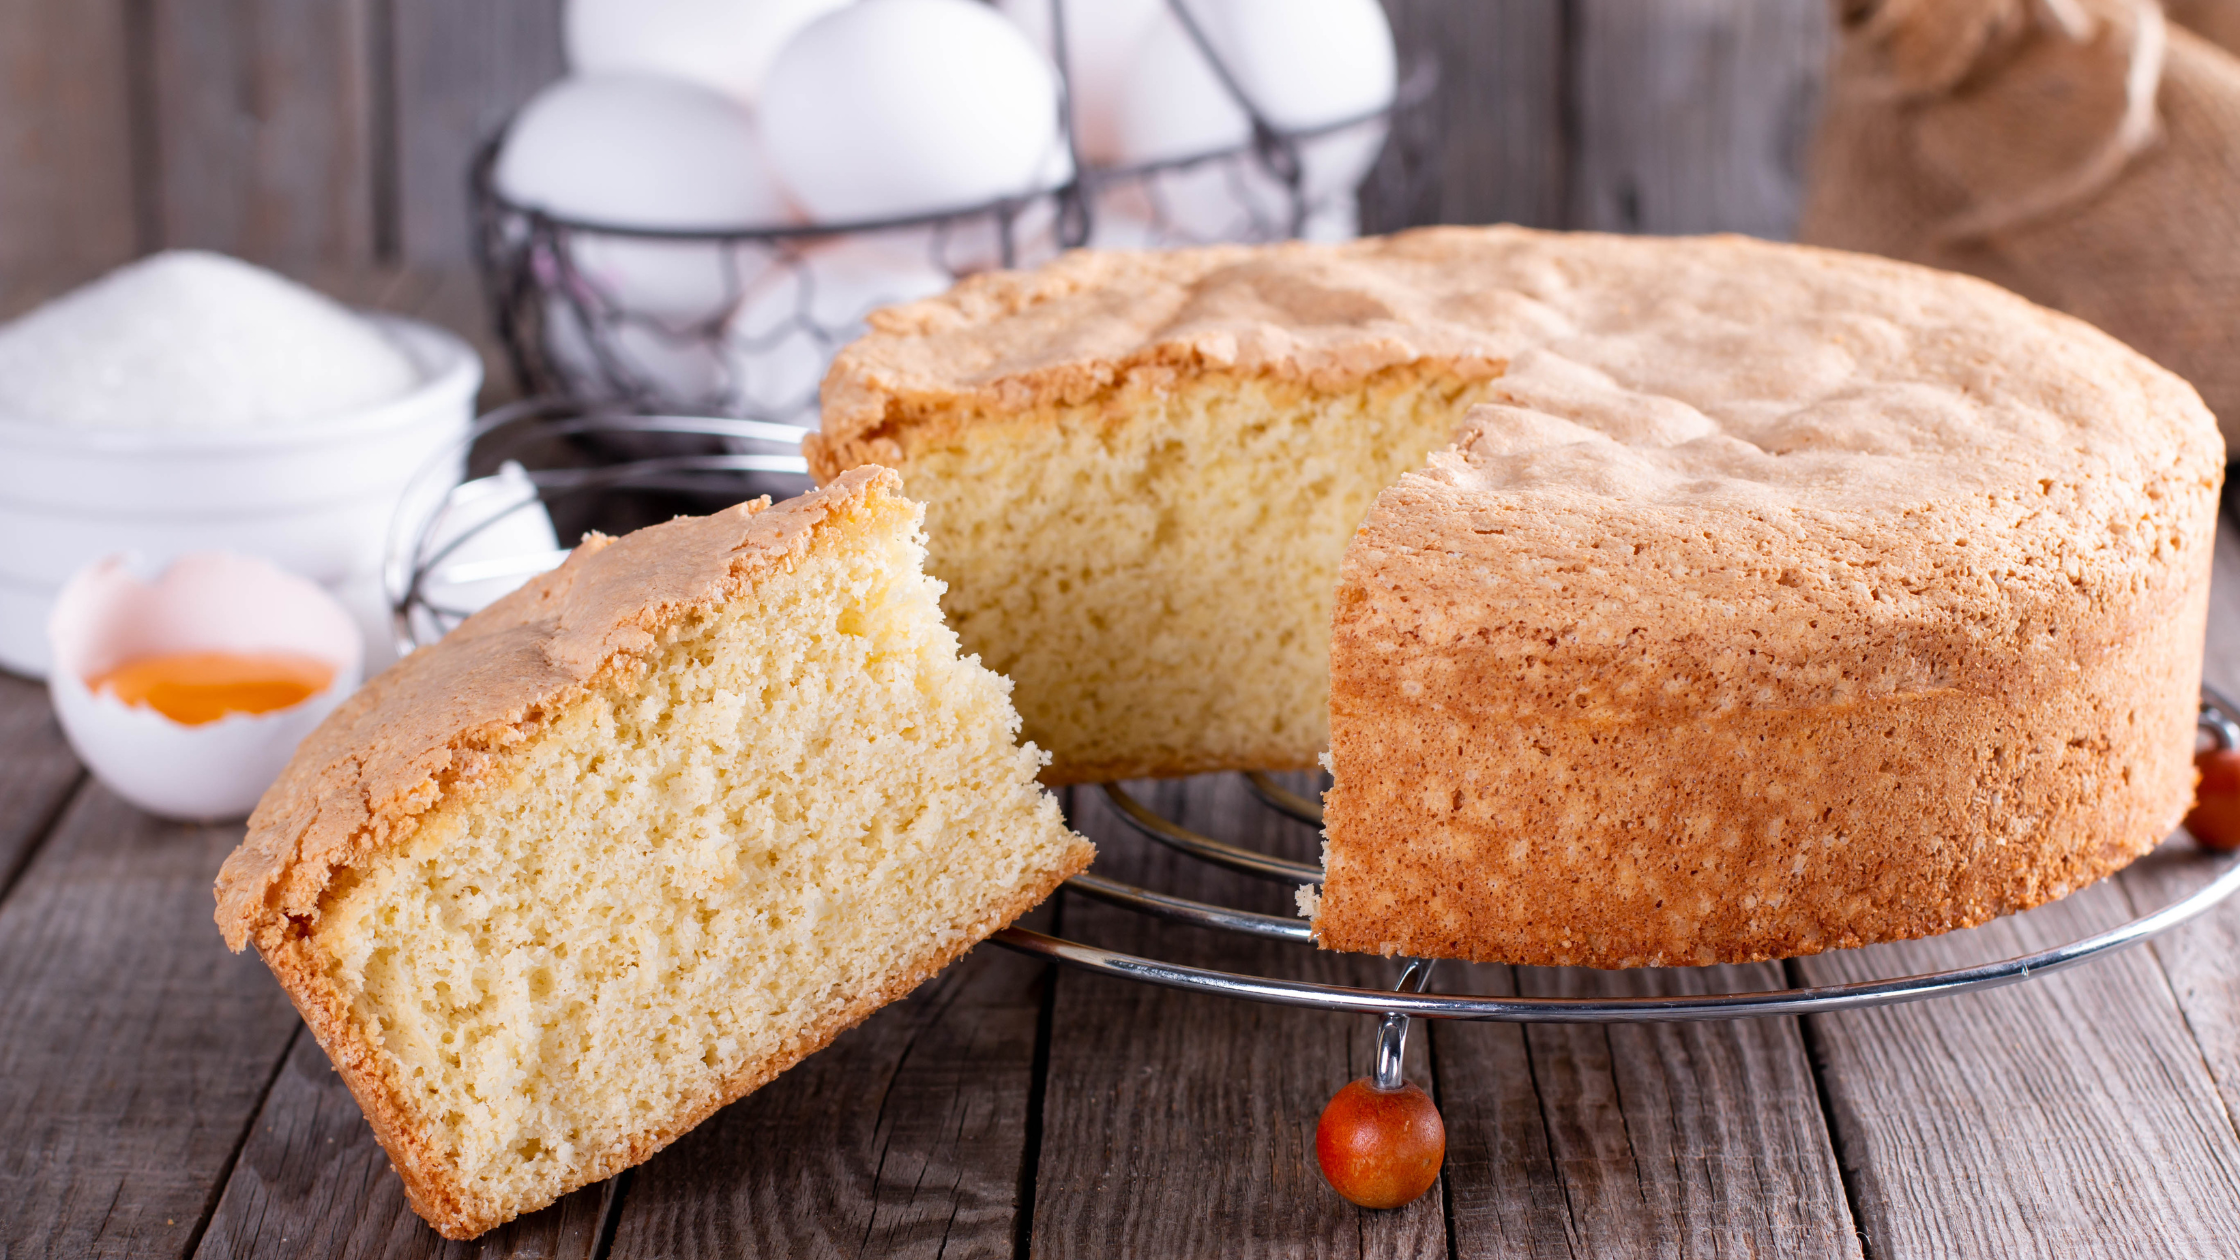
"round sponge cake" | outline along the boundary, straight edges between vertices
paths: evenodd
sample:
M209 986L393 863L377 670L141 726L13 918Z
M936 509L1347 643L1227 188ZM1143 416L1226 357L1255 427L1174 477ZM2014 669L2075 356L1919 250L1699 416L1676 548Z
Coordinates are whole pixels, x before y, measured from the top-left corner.
M2223 443L2189 386L2107 336L1979 281L1871 258L1735 238L1646 239L1495 228L1438 228L1340 245L1077 256L885 313L827 379L825 433L809 450L821 475L876 458L929 503L930 561L965 646L1015 678L1021 712L1062 779L1310 763L1328 740L1326 883L1301 897L1327 947L1513 962L1610 966L1758 959L1946 930L2049 900L2117 868L2167 835L2185 809Z
M1516 355L1452 447L1383 493L1345 556L1334 607L1329 846L1316 934L1329 947L1528 963L1621 966L1751 960L1940 932L2048 901L2117 869L2167 836L2187 807L2222 444L2192 389L2106 336L1978 282L1850 257L1750 243L1600 240L1544 247L1564 260L1569 283L1545 294L1556 332Z

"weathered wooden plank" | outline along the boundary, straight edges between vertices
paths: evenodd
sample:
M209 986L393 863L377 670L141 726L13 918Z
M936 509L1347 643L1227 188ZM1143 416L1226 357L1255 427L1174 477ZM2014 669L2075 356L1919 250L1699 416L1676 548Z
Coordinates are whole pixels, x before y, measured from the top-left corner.
M0 1134L0 1255L182 1255L208 1212L299 1022L282 991L255 958L227 954L212 921L211 879L242 833L239 826L174 826L141 815L95 783L82 788L0 912Z
M312 1036L299 1034L241 1152L195 1254L199 1259L312 1256L343 1258L477 1257L560 1260L595 1254L612 1183L589 1187L538 1213L503 1226L470 1244L447 1242L409 1209L399 1180L349 1092Z
M2155 940L2146 952L2160 968L2229 1117L2240 1117L2240 965L2240 906L2228 902L2192 923ZM2205 855L2182 833L2128 869L2116 881L2132 913L2146 913L2177 900L2196 889L2229 861Z
M1682 1024L1534 1025L1528 1033L1533 1069L1575 1251L1592 1256L1757 1254L1784 1257L1861 1255L1809 1062L1794 1020L1772 1019ZM1576 969L1519 969L1520 987L1528 995L1573 997L1673 995L1776 989L1786 985L1779 967L1763 966L1608 973ZM1456 1077L1454 1056L1442 1058L1443 1086Z
M1371 1020L1181 993L1074 972L1060 972L1056 981L1031 1240L1032 1256L1406 1256L1447 1254L1440 1188L1399 1211L1366 1212L1341 1200L1322 1180L1311 1146L1320 1110L1339 1086L1371 1071ZM1398 975L1392 963L1166 925L1066 894L1059 914L1066 937L1190 963L1349 984L1389 985ZM1100 845L1099 873L1185 895L1283 914L1291 909L1292 889L1215 870L1152 845L1125 829L1094 789L1077 792L1074 825ZM1196 829L1302 858L1318 852L1313 832L1260 808L1233 775L1134 786L1154 807ZM1411 1037L1409 1076L1429 1081L1424 1037Z
M1444 1174L1452 1254L1458 1257L1498 1256L1554 1259L1578 1256L1562 1179L1551 1153L1551 1126L1542 1106L1535 1062L1522 1024L1431 1023L1429 1039L1439 1105L1447 1128L1448 1146ZM1515 968L1445 963L1435 972L1435 989L1511 997L1517 993Z
M993 946L983 946L903 1001L887 1007L763 1089L727 1109L632 1173L616 1226L612 1257L787 1255L891 1257L1011 1256L1017 1234L1038 1018L1048 983L1046 968Z
M1801 196L1802 157L1812 131L1827 50L1828 4L1802 0L1577 0L1572 82L1578 131L1573 157L1571 226L1611 231L1673 233L1738 231L1776 238L1791 236Z
M369 50L370 0L234 0L149 0L156 148L154 201L161 245L211 248L266 264L325 262L371 264L374 256L374 182Z
M137 246L126 0L88 0L63 5L47 0L0 0L0 173L0 277L36 270L69 281L85 279L132 256Z
M289 277L351 307L417 316L430 291L442 281L438 272L382 264L316 263L308 265L294 264L284 268Z
M2151 948L2167 979L2229 1115L2240 1116L2240 964L2240 903L2228 902L2198 920L2155 941ZM2240 694L2240 532L2229 518L2220 520L2204 666L2205 680L2231 695ZM2121 874L2118 881L2135 913L2169 904L2199 887L2222 863L2204 856L2182 834Z
M29 680L0 672L0 896L4 896L15 877L84 774L53 716L45 687Z
M554 0L486 0L464 5L449 0L393 0L398 219L403 262L414 265L461 263L470 257L470 222L466 190L470 164L478 145L539 87L565 72L559 37L560 5Z
M1403 162L1411 152L1425 155L1435 176L1418 189L1395 184L1389 164L1372 173L1363 191L1362 218L1364 232L1391 231L1414 224L1508 222L1547 227L1563 226L1569 201L1564 117L1566 102L1564 14L1560 0L1385 0L1404 74L1426 57L1438 67L1438 97L1422 111L1406 116L1388 143L1388 162Z
M479 352L484 368L483 384L478 399L478 409L486 411L520 397L520 386L500 341L476 270L464 264L422 270L428 282L409 307L400 303L387 308L444 326L467 340Z
M1744 1254L1857 1257L1860 1253L1807 1058L1794 1020L1633 1026L1441 1024L1434 1029L1434 1061L1451 1138L1447 1177L1456 1256L1620 1256ZM1784 984L1777 967L1608 973L1574 969L1463 967L1445 973L1439 988L1499 995L1521 991L1534 996L1644 996L1776 988Z
M1878 1260L1926 1255L2077 1256L2227 1256L2240 1229L2240 1141L2154 956L2137 949L2083 967L1990 992L1808 1020L1861 1225ZM2112 926L2131 914L2117 885L2105 882L2038 910L1948 936L1803 959L1798 967L1815 984L1915 973L2024 953Z
M55 293L64 290L74 279L81 279L66 268L53 273L37 270L0 271L0 320L10 320L40 304Z

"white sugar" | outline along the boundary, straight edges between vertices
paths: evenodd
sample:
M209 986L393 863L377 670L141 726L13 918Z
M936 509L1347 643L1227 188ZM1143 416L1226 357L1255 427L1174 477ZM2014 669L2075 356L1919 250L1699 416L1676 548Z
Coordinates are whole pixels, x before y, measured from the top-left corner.
M172 250L129 265L0 327L0 420L84 428L187 430L235 429L331 418L400 397L418 386L422 375L409 357L377 326L318 293L250 264L208 252Z

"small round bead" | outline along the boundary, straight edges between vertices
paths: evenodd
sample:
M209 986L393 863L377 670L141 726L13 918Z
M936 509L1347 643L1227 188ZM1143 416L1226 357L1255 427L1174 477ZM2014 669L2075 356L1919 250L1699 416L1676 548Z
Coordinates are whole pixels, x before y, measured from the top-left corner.
M1405 1083L1397 1090L1379 1091L1369 1078L1353 1080L1337 1092L1323 1111L1316 1133L1316 1154L1325 1178L1339 1194L1360 1207L1395 1208L1417 1199L1435 1182L1443 1162L1445 1137L1443 1122L1435 1104L1420 1087Z
M2211 749L2195 755L2195 764L2199 774L2194 803L2184 821L2185 828L2203 848L2219 852L2229 852L2240 848L2240 750Z

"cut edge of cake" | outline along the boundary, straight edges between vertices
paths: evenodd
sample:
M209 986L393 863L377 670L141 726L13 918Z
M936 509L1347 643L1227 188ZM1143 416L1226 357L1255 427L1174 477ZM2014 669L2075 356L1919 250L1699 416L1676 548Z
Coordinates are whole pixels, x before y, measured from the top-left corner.
M1028 735L1054 756L1043 781L1064 784L1245 769L1306 769L1326 743L1327 661L1321 642L1340 552L1377 490L1451 440L1464 410L1502 376L1507 361L1468 321L1379 269L1384 258L1419 274L1441 270L1464 232L1428 228L1340 247L1295 242L1261 247L1223 245L1159 252L1073 250L1038 270L981 273L939 296L872 313L870 334L840 351L822 387L821 427L803 446L820 479L869 462L897 468L929 509L929 570L950 585L943 605L967 647L1016 680ZM1074 541L1070 551L1039 555L993 582L958 540L1001 536L1047 553L1051 536ZM1180 628L1208 620L1250 625L1242 641L1190 638ZM1027 477L986 475L1006 447L1033 446ZM1312 538L1311 575L1260 548ZM1230 534L1246 553L1213 565ZM1218 653L1188 652L1191 643L1221 642ZM1311 581L1315 591L1295 598L1287 587ZM1085 587L1102 600L1068 604ZM1300 456L1330 467L1311 477ZM1290 494L1261 483L1296 481Z
M1345 543L1380 488L1453 438L1457 414L1488 382L1411 365L1335 386L1214 371L1158 389L1133 384L1089 405L1037 408L1008 423L987 423L912 439L905 485L927 504L928 570L947 584L942 608L966 649L1012 679L1026 735L1053 757L1042 780L1058 784L1242 770L1310 769L1327 743L1329 603Z

